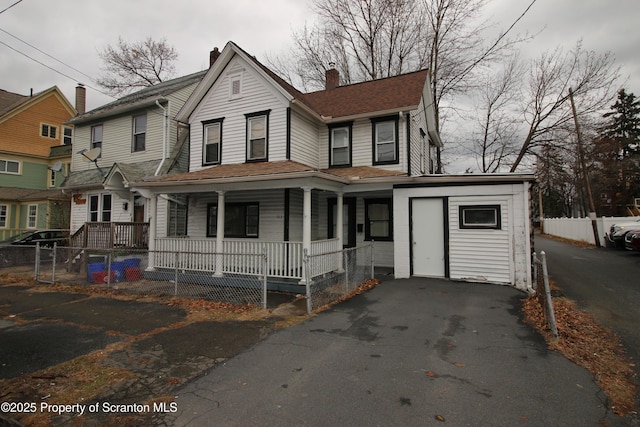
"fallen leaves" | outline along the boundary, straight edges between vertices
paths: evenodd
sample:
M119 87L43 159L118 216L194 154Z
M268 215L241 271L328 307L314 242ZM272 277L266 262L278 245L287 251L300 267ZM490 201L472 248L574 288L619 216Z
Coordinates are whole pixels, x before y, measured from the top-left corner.
M628 414L635 410L635 401L637 390L635 379L634 365L627 356L619 338L613 331L598 324L592 315L578 309L576 303L566 298L552 298L559 338L555 341L547 325L543 311L536 296L531 296L525 300L522 310L524 317L524 321L536 329L545 339L550 348L562 354L568 359L590 371L594 376L597 385L603 390L609 401L610 408L617 414L623 416Z

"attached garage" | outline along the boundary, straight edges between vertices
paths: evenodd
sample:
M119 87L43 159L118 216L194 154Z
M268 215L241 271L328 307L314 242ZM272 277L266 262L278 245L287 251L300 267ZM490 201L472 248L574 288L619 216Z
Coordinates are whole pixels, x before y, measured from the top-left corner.
M399 184L394 187L394 253L395 277L401 278L410 276L441 277L456 280L505 284L525 290L531 287L530 203L529 190L532 175L479 175L422 177L409 184Z

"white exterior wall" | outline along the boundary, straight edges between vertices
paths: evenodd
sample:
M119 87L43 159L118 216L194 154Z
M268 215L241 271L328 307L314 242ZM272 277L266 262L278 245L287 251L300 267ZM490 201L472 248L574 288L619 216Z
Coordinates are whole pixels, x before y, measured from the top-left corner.
M121 198L116 192L102 191L91 191L84 193L79 193L80 203L73 198L71 202L71 208L70 231L73 233L83 226L85 222L89 222L89 196L93 195L108 194L112 195L111 218L111 222L129 222L133 221L133 195L129 198L125 199ZM128 203L128 208L125 212L123 204L126 202Z
M427 134L423 138L420 134L420 129L423 129L426 134L428 128L427 129L426 117L424 113L424 100L422 100L417 110L412 111L410 114L411 125L410 123L410 139L411 149L410 147L411 157L410 161L411 167L411 176L417 176L430 173L429 169L430 161L429 138ZM424 153L424 160L422 160L422 156ZM424 166L424 174L422 170Z
M227 67L189 118L191 147L190 162L190 171L197 171L211 166L203 166L203 128L202 121L224 118L222 125L222 151L221 160L222 164L231 164L246 163L246 119L245 114L262 111L270 110L268 121L268 161L286 160L286 114L288 101L259 75L248 65L237 56L229 62ZM241 89L242 97L235 99L230 99L229 94L230 76L240 72L242 76Z
M317 168L319 167L320 152L319 151L319 125L307 116L292 109L291 116L291 160Z
M394 190L394 273L396 278L406 278L410 276L411 264L410 199L422 197L448 197L449 266L451 279L486 281L500 283L508 283L523 291L531 287L531 259L529 213L529 194L528 183L517 184L471 185L432 187L398 188ZM502 230L460 230L458 222L458 208L460 204L469 205L500 204L502 217ZM432 226L444 226L439 223Z

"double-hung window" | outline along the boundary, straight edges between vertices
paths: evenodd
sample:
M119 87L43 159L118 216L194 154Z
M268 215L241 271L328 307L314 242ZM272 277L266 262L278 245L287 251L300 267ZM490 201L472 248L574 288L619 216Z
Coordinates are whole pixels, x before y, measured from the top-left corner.
M73 129L70 127L63 127L63 145L70 145L72 144L73 134Z
M389 241L393 239L393 233L392 212L393 208L392 203L392 199L388 198L383 199L365 199L365 240L372 240Z
M16 161L6 160L0 159L0 173L19 174L20 172L20 163Z
M91 127L91 148L102 148L103 136L103 125L97 125Z
M27 223L27 227L30 228L35 228L37 225L37 205L33 204L29 205L28 204Z
M168 208L167 233L167 237L176 236L187 236L188 196L181 194L175 194L173 195L169 195Z
M8 209L8 205L0 205L0 228L5 228L7 227Z
M329 127L329 161L331 167L338 166L351 166L352 123L333 125Z
M209 121L203 122L203 134L204 138L203 153L203 165L219 164L221 163L222 143L222 124L223 118Z
M227 237L253 238L257 238L259 230L259 203L225 203L225 215L224 236ZM207 227L207 237L213 237L217 236L217 215L218 213L217 204L208 204Z
M399 152L398 135L398 118L394 116L392 117L387 117L372 119L373 153L373 164L387 164L398 163Z
M269 111L263 111L246 115L247 123L247 153L246 155L247 161L266 161L268 157L268 123Z
M133 125L132 148L132 152L145 151L146 141L146 136L147 118L146 113L142 115L134 116L133 119Z
M97 221L109 222L111 219L112 202L112 198L111 194L106 193L104 194L95 194L89 196L89 207L88 218L90 222L99 222Z

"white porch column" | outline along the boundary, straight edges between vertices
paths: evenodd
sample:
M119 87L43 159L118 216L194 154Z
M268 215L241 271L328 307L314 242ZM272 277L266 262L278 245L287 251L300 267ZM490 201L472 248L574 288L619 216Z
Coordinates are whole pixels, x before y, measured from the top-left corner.
M224 239L225 210L225 191L217 191L218 195L217 214L217 222L216 245L216 249L215 276L223 276L223 256L220 254L223 253Z
M156 248L157 228L157 194L152 194L149 199L147 216L149 224L148 253L148 261L147 270L155 270L155 252Z
M306 252L310 256L311 242L311 195L312 187L302 187L304 192L303 205L303 254ZM302 274L302 279L301 283L307 283L306 270L303 265Z

